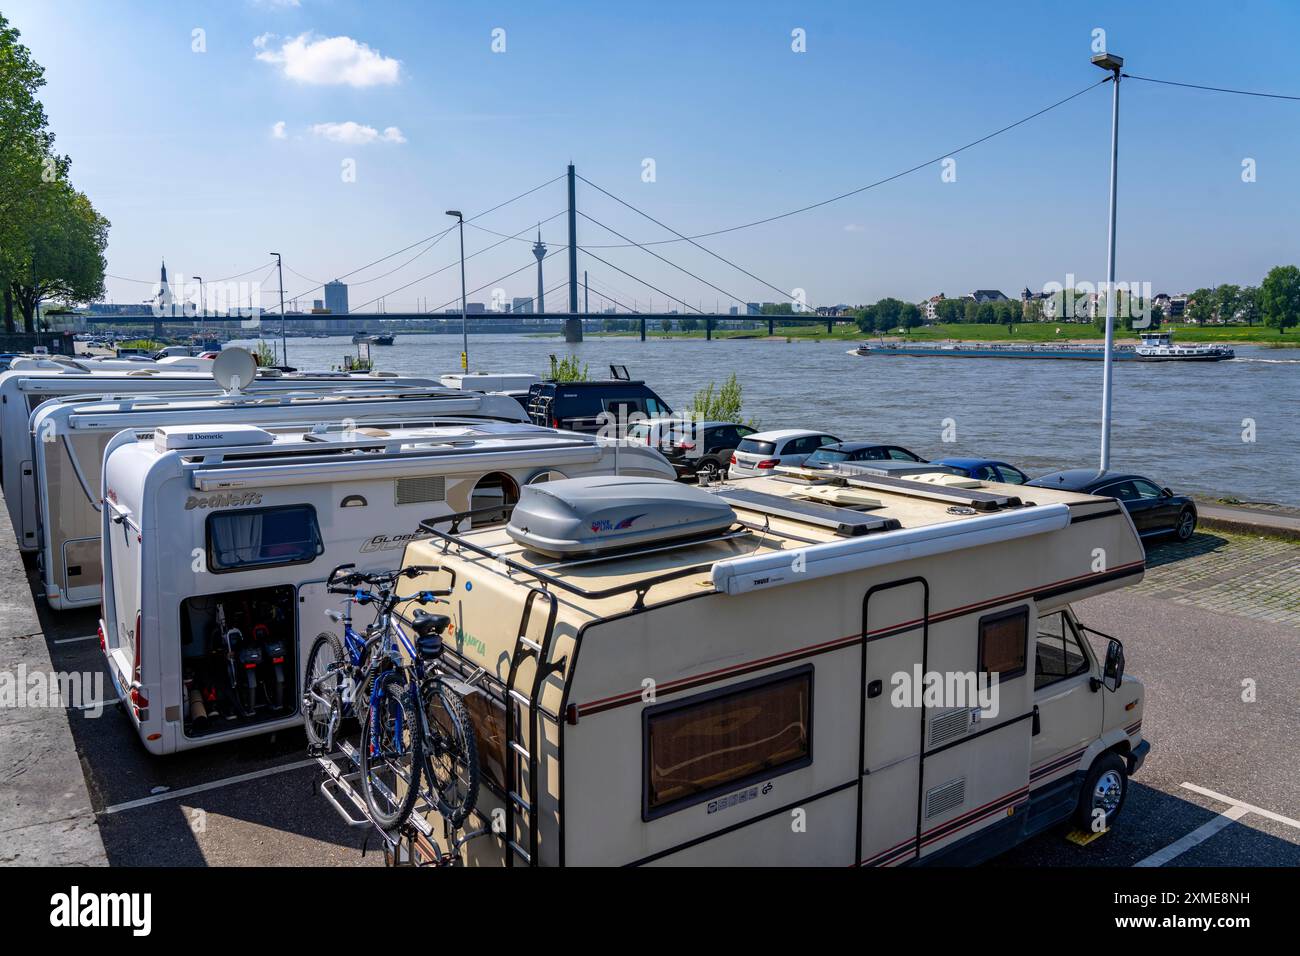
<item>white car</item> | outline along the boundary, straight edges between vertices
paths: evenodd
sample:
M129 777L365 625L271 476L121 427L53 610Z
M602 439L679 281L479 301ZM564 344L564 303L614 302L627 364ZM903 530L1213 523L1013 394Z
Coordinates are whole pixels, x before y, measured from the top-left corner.
M772 469L779 465L792 466L801 464L806 458L822 446L838 442L835 436L815 431L795 429L786 429L755 433L743 438L731 456L727 478L744 478L772 474Z

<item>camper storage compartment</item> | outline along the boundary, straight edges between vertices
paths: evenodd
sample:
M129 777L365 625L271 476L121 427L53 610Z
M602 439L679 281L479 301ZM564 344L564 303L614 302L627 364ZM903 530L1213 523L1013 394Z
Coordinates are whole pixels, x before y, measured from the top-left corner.
M180 604L180 624L185 736L200 737L292 715L297 707L297 639L295 589L287 585L190 597Z

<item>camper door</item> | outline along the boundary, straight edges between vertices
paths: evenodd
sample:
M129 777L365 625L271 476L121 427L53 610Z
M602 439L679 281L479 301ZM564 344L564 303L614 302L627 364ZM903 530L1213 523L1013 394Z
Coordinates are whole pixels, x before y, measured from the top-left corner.
M1037 617L1031 601L956 615L935 607L931 586L924 578L911 578L870 588L864 599L863 726L859 861L870 866L898 865L919 860L1015 815L1027 801L1032 709L1031 624Z

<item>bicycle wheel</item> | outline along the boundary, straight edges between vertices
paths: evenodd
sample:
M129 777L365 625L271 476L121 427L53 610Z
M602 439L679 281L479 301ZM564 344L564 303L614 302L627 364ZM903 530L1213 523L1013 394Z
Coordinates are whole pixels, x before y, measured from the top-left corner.
M423 757L419 715L413 711L407 677L403 671L390 670L377 677L378 689L374 703L367 710L362 723L360 754L360 766L364 797L373 819L382 829L396 830L409 816L418 794Z
M309 743L315 747L327 747L328 728L333 715L341 706L341 692L342 672L337 669L330 680L330 664L337 664L343 660L343 650L336 637L326 631L317 637L308 656L306 666L306 689L325 701L316 700L310 693L304 692L302 707L304 727Z
M426 778L440 814L453 826L460 827L475 808L479 786L479 762L473 725L463 699L440 680L427 682L422 689L423 704L431 739L424 758Z

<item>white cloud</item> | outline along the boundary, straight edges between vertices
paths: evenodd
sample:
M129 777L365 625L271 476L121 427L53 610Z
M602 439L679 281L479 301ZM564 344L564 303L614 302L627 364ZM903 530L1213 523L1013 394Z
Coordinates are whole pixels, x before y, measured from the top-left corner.
M399 60L384 56L367 45L345 36L331 37L317 37L308 32L283 41L278 50L273 47L274 36L266 33L253 40L257 60L280 66L285 77L299 82L316 85L345 85L360 87L396 84L400 77L401 65Z
M285 139L287 138L285 121L278 121L272 125L272 137L276 139Z
M314 124L310 130L316 136L333 142L351 145L364 145L377 142L385 142L395 144L405 143L406 139L398 127L392 126L385 128L382 133L373 127L350 121L340 123L332 122Z
M843 226L843 231L848 232L863 232L864 228L862 225L854 223L850 223Z

